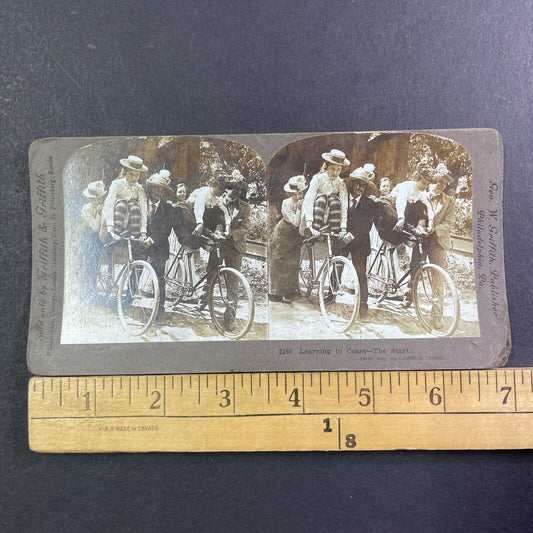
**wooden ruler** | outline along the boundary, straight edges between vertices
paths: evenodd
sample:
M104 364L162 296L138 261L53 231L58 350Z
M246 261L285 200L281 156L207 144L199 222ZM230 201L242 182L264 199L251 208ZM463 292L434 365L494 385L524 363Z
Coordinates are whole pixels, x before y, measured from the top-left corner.
M533 370L529 368L467 371L308 372L228 374L206 374L78 377L33 377L29 383L29 438L31 450L41 452L240 451L339 450L345 451L405 449L501 449L533 447Z

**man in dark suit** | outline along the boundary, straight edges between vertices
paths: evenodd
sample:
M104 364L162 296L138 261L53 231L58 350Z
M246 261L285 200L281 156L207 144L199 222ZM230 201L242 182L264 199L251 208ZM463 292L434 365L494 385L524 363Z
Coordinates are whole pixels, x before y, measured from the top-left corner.
M145 185L148 199L147 237L144 243L146 253L150 260L158 279L160 298L156 319L156 323L163 322L165 299L165 266L169 256L169 237L175 221L175 208L165 200L164 196L173 195L173 191L170 187L170 180L166 175L154 174L148 178Z
M367 260L371 250L369 234L373 223L379 218L380 206L366 194L377 194L377 189L364 169L361 167L354 170L345 180L350 197L347 218L347 231L342 241L345 246L338 252L347 257L349 253L357 274L360 286L360 294L361 298L359 316L364 319L368 310L368 287L366 270Z
M233 268L240 272L242 267L242 261L243 257L246 252L246 237L249 227L251 210L249 204L241 197L245 197L248 187L243 178L239 176L236 178L232 178L226 183L225 190L222 200L231 221L229 227L229 232L221 248L221 254L226 266ZM231 303L224 316L225 325L228 330L232 329L238 297L238 287L233 283L228 288L228 296ZM216 265L216 255L211 253L208 264L208 271Z

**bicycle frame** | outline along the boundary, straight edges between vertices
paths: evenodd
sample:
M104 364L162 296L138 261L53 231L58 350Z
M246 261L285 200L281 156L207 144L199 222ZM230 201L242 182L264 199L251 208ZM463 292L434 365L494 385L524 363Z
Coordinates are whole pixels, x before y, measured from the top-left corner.
M333 257L331 234L326 233L327 253L322 264L319 269L317 273L315 273L316 268L314 242L309 241L306 244L304 240L304 245L309 246L311 254L311 270L313 278L313 285L317 284L325 268L328 268L330 262Z
M430 262L426 259L422 259L417 265L410 267L408 271L403 274L399 280L397 281L395 269L392 263L391 255L396 247L390 247L383 241L377 253L374 258L368 271L371 272L380 256L384 257L387 270L387 278L382 280L387 284L387 292L395 293L398 289L407 284L414 274L424 265ZM424 258L423 247L423 238L417 236L417 241L416 246L418 246L421 258Z
M207 272L193 285L191 281L192 275L192 267L191 260L192 252L184 252L184 247L182 244L174 257L165 276L165 281L173 285L183 288L187 297L191 297L201 286L205 285L212 275L215 270L218 277L222 266L221 262L220 243L215 243L215 252L217 256L217 266L214 267ZM168 275L176 263L186 256L185 271L185 281L182 283L177 282ZM179 298L175 301L178 303Z

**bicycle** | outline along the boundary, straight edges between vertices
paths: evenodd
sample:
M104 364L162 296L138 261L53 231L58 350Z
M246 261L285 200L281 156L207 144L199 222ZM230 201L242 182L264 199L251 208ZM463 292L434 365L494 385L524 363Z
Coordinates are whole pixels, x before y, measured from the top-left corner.
M171 307L175 309L182 305L194 304L199 307L193 297L201 288L207 291L207 304L212 321L216 329L225 337L235 340L242 338L248 333L253 322L255 307L253 292L245 276L236 269L222 265L221 247L224 239L211 240L217 259L217 265L205 273L197 282L193 282L192 250L186 250L182 244L168 267L165 279L167 286L167 295L175 294L170 303ZM174 271L175 275L171 277L168 273Z
M354 266L346 257L333 255L332 240L337 234L328 231L329 225L320 230L320 237L311 237L303 240L301 251L299 271L299 290L302 297L309 298L314 288L318 287L318 294L321 313L328 327L337 333L344 333L351 327L359 311L360 297L359 283ZM323 240L328 248L324 259L317 273L317 268L315 256L315 243Z
M373 259L367 273L369 294L375 296L379 305L385 298L393 298L397 296L401 288L410 285L412 300L418 318L425 329L434 336L441 337L449 337L454 333L458 325L460 317L460 303L455 286L450 276L443 268L424 259L423 242L427 234L420 232L414 233L404 232L414 243L419 248L421 260L419 264L412 267L398 279L395 265L392 256L397 246L383 242ZM411 304L407 300L407 306Z
M146 332L152 323L157 312L160 297L157 276L153 268L147 261L139 259L133 260L133 243L139 243L138 239L123 234L118 241L106 243L100 257L96 281L98 294L106 301L117 304L117 309L121 324L124 330L131 335L138 336ZM126 243L126 248L119 245Z

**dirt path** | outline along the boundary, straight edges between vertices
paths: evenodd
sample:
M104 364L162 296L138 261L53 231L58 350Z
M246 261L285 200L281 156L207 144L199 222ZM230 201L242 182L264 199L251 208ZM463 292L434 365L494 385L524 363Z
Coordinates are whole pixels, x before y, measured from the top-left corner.
M295 301L290 305L279 303L270 303L270 339L382 339L413 338L432 337L420 324L413 308L404 309L399 302L389 301L384 302L378 306L373 299L369 299L369 311L365 320L356 322L350 331L344 334L336 334L327 327L320 312L318 298L313 295L308 299L300 299ZM477 317L477 307L474 301L461 301L461 318L454 337L479 336L479 325Z

